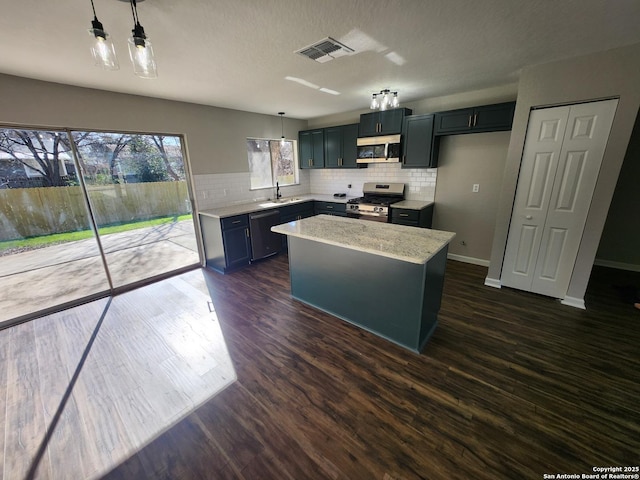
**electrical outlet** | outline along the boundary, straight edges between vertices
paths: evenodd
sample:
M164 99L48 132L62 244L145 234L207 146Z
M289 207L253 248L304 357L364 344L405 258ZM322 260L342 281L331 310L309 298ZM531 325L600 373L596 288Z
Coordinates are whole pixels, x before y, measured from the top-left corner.
M472 191L474 193L480 192L479 191L479 184L473 184Z

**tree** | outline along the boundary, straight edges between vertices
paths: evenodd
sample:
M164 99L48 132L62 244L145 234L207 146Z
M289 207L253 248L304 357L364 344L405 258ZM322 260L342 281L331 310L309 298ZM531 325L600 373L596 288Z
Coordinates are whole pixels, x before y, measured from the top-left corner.
M46 186L63 186L68 183L64 161L70 158L70 147L66 133L62 132L8 129L1 129L0 134L0 150L24 167L26 171L39 174Z

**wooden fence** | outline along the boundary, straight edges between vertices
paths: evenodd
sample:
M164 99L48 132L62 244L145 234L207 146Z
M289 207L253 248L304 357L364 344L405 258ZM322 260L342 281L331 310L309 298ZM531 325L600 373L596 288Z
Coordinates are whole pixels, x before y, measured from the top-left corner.
M77 186L15 189L0 189L0 241L89 229L90 225L81 187ZM159 217L185 214L191 211L186 181L137 183L98 186L88 186L89 197L99 226L126 223Z

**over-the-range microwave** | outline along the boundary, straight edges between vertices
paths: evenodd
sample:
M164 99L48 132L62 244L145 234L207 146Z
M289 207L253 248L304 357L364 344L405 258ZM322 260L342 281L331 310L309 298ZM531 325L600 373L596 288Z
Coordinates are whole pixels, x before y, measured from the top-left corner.
M357 163L391 163L400 161L401 151L401 134L394 135L371 137L363 137L357 139Z

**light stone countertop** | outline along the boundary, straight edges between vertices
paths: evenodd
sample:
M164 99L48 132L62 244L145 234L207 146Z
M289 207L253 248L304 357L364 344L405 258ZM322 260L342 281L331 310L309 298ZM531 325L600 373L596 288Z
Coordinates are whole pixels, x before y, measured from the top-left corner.
M305 194L297 196L284 198L278 203L268 200L264 200L212 209L202 210L198 212L199 214L216 218L224 218L232 216L251 213L270 209L274 209L308 201L323 201L339 203L346 203L349 199L358 197L350 196L339 198L333 197L333 195L319 194Z
M273 232L333 245L418 264L424 264L454 238L455 233L414 227L369 221L326 215L315 216L271 227Z
M403 200L403 201L391 204L391 208L400 208L414 210L421 210L428 207L428 206L433 205L434 202L430 201L408 200Z

